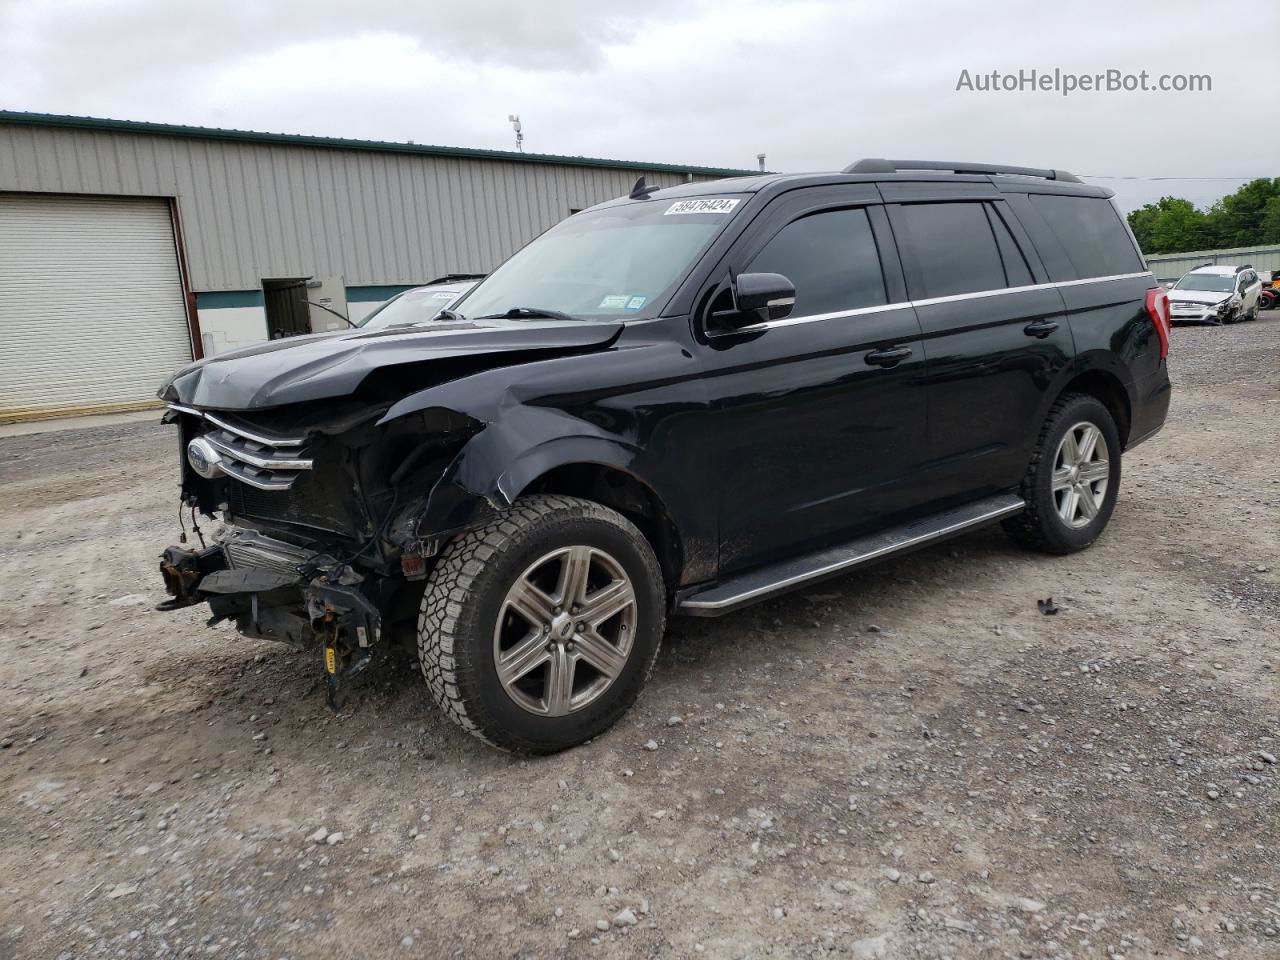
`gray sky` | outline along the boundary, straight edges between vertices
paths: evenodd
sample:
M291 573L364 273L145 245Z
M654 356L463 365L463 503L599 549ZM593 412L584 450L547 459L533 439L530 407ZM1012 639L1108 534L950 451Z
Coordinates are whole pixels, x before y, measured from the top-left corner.
M442 3L225 0L201 6L171 0L0 0L0 106L13 109L309 134L511 149L508 113L523 117L527 151L750 168L761 151L775 171L833 169L861 156L962 159L1058 167L1082 174L1242 178L1227 182L1106 181L1128 208L1170 192L1205 204L1254 176L1280 176L1280 55L1280 5L1271 0L1094 2L1012 6L938 2L764 2L760 0L470 0ZM971 74L1055 69L1082 74L1105 71L1209 74L1212 92L957 92L962 69Z

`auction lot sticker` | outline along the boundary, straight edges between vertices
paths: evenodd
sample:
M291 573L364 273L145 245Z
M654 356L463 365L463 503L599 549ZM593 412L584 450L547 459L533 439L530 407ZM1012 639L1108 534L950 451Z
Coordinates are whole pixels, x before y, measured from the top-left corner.
M740 201L736 199L722 198L702 198L678 201L664 211L664 215L695 214L729 214Z

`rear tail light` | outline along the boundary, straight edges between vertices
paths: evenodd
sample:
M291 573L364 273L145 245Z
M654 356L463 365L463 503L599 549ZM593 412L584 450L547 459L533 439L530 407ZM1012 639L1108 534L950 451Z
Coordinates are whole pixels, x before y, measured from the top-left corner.
M1160 341L1160 358L1167 358L1169 351L1171 322L1169 297L1165 289L1156 287L1148 290L1146 296L1146 309L1153 323Z

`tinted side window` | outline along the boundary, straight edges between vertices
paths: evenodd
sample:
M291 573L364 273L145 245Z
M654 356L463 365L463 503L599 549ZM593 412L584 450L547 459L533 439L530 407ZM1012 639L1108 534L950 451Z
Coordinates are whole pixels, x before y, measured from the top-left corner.
M927 298L1003 288L1007 285L1001 257L983 204L975 202L910 204L902 206L900 220L908 234L905 240L913 252L923 285L922 297ZM905 239L898 237L900 245Z
M860 208L817 213L790 223L777 233L753 259L746 272L771 272L785 275L796 287L796 301L793 316L809 316L885 304L887 300L880 261L868 217Z
M996 210L988 208L992 230L994 231L1006 274L1007 286L1014 287L1033 284L1033 278L1025 257L1019 248L1008 228Z
M1108 199L1096 198L1032 194L1029 199L1061 244L1080 278L1087 278L1137 272L1145 269L1117 212Z

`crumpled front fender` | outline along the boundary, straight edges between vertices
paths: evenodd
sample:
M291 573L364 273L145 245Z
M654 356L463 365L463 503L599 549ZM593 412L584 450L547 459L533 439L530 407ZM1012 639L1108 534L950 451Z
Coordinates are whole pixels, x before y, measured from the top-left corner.
M424 390L392 405L378 425L425 410L442 409L468 417L484 426L463 445L427 495L402 513L402 520L394 525L400 539L428 540L475 526L510 504L536 478L562 464L594 462L626 470L636 456L634 425L625 411L619 410L609 423L594 423L554 406L528 401L554 394L552 361L491 370Z

